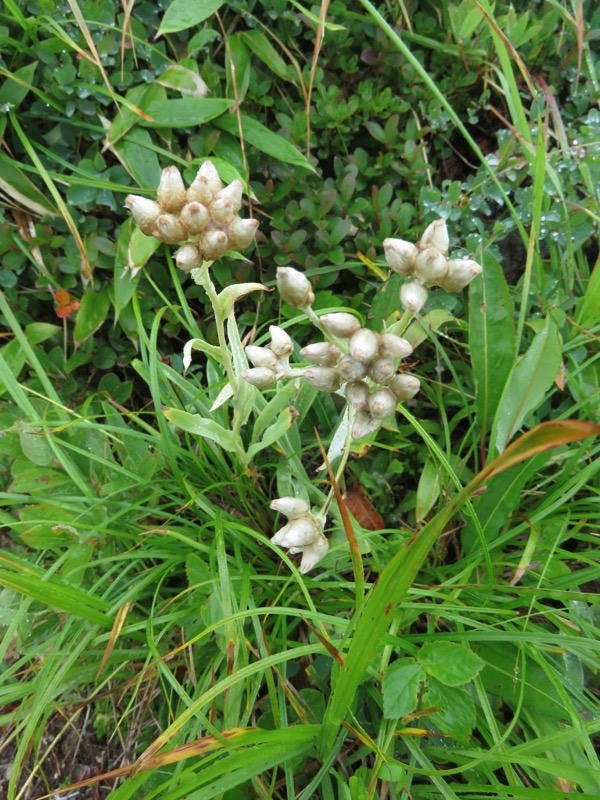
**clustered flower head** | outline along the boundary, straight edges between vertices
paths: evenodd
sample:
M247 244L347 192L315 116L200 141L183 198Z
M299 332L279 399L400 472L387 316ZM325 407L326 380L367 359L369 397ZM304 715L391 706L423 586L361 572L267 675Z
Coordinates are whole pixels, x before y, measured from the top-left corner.
M258 220L240 218L238 214L242 204L243 185L238 179L224 187L213 163L207 160L201 166L196 177L190 186L186 188L179 170L173 166L165 168L162 172L155 200L136 195L128 195L124 201L142 232L168 244L181 244L174 257L177 267L186 272L198 267L204 262L216 260L231 250L242 250L249 246L255 236L258 225Z
M405 282L400 290L400 300L403 307L414 313L420 311L427 299L427 287L438 286L449 292L457 292L463 289L482 271L482 267L476 262L470 259L448 259L449 238L445 220L439 219L429 225L416 245L401 239L389 238L383 241L386 260L392 270L405 277L411 276L412 280Z
M272 510L278 511L288 518L288 523L278 530L271 539L273 543L288 550L291 555L302 553L300 568L300 573L306 573L316 565L326 554L328 550L328 541L323 533L324 520L321 516L311 513L309 505L303 499L288 497L273 500L270 506Z

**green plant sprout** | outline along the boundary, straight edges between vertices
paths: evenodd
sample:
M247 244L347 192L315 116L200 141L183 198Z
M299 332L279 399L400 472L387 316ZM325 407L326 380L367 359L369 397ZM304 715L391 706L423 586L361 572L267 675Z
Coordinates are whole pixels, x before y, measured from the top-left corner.
M217 360L225 372L226 384L211 407L212 412L231 400L233 411L229 432L210 419L195 430L232 449L247 468L258 450L246 447L241 433L252 412L265 413L256 403L259 391L275 388L282 381L305 381L318 391L339 394L346 402L327 455L330 463L338 462L336 481L342 476L353 441L374 435L382 425L393 420L398 404L411 400L421 388L419 378L406 372L402 361L412 354L414 348L402 335L425 304L430 286L439 286L449 292L459 292L483 270L473 259L448 259L449 237L444 219L431 222L416 245L395 237L384 240L385 257L389 268L407 279L402 285L398 299L405 312L400 319L378 332L362 326L356 316L342 311L318 316L312 307L316 296L306 275L291 267L277 268L277 287L282 300L301 311L324 337L324 341L309 344L298 351L304 364L290 365L295 343L282 327L270 325L270 342L265 346L248 345L243 349L233 303L248 293L267 288L257 283L234 284L217 293L209 273L212 262L233 250L243 250L253 241L258 225L257 220L240 218L243 184L237 179L224 188L217 171L211 161L205 161L188 189L176 167L163 169L156 201L130 194L125 201L141 231L166 243L181 245L175 255L175 264L205 290L215 316L218 348L196 338L187 343L183 363L189 367L192 349L200 349ZM271 538L272 542L293 554L303 553L299 571L307 573L328 553L328 542L323 533L328 508L333 496L331 491L319 510L313 513L307 500L299 497L282 497L273 501L271 508L284 514L290 520ZM266 446L276 443L287 430L270 427ZM181 417L171 415L172 421L181 423Z

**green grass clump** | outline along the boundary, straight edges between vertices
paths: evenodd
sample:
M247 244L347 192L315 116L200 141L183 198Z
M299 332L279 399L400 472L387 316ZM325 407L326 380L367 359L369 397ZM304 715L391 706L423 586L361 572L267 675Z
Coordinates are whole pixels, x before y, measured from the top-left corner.
M557 800L569 794L600 799L598 756L598 472L600 281L598 258L600 114L593 37L600 20L592 3L386 3L189 3L11 2L0 11L0 312L4 328L0 351L0 799L22 800L78 790L81 797L140 798L341 798ZM336 396L289 385L255 400L258 415L274 395L290 426L251 459L172 422L192 416L228 425L228 406L209 411L227 382L217 354L222 325L204 291L176 270L169 247L137 232L122 205L127 194L153 196L164 166L181 168L188 185L208 157L228 182L240 177L261 232L244 259L221 259L211 267L215 291L246 282L275 286L275 266L291 265L311 279L315 312L353 311L372 329L404 323L397 300L402 278L386 271L382 240L392 236L415 242L434 219L447 220L452 252L477 259L484 271L462 294L435 289L405 332L416 349L410 365L423 390L375 435L353 444L336 500L317 439L330 448L343 407ZM274 498L304 492L314 504L332 498L327 524L329 555L308 575L268 540L281 524L268 506ZM307 315L267 292L237 301L238 330L243 343L266 344L269 325L281 325L300 346L311 340ZM182 350L191 338L201 343L185 375ZM252 435L249 424L239 432L245 446Z

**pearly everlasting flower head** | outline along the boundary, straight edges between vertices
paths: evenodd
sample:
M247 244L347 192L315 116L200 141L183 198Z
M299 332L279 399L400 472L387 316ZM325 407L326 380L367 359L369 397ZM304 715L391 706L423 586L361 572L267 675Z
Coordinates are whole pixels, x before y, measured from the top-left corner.
M181 244L175 258L177 267L186 273L206 262L214 261L231 250L242 250L249 246L254 238L258 227L258 220L240 218L238 214L242 205L243 186L239 179L224 187L215 166L208 159L201 166L195 179L187 190L179 170L173 165L162 170L156 200L129 194L124 201L142 232L168 244Z
M433 286L438 286L450 292L457 292L466 287L470 281L482 271L481 265L469 259L448 259L449 237L446 222L442 219L438 219L429 225L416 245L401 239L387 238L383 244L387 263L392 270L403 276L413 278L402 286L400 294L400 302L405 309L413 313L418 313L423 307L427 299L427 289Z
M317 515L311 513L309 505L303 499L288 497L273 500L270 508L285 515L288 519L288 523L279 529L270 540L275 544L289 550L290 554L302 553L302 558L300 564L300 572L304 574L314 567L326 554L328 550L328 541L323 533L324 519Z

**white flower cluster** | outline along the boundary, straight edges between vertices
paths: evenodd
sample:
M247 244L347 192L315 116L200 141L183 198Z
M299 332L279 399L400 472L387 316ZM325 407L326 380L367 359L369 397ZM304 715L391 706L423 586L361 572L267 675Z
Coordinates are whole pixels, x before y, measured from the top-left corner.
M125 205L131 212L138 226L144 234L154 237L168 244L182 244L175 255L176 267L186 272L198 267L205 261L213 261L232 250L242 250L249 246L255 236L258 225L258 220L239 218L238 213L242 204L243 185L239 179L224 187L212 161L204 161L191 185L186 189L180 171L174 166L168 167L162 171L156 201L137 195L127 195Z
M438 286L449 292L457 292L463 289L482 271L482 267L476 262L470 259L448 259L449 238L445 220L439 219L429 225L416 245L401 239L389 238L383 241L386 260L392 270L403 276L412 276L412 280L404 283L400 292L400 301L404 308L414 313L420 311L427 299L427 287Z
M300 573L306 573L316 565L326 554L328 550L328 541L323 533L324 521L322 517L311 513L308 503L298 498L284 497L272 501L270 508L283 514L289 519L288 523L278 530L271 539L273 543L288 550L291 555L302 553L300 568Z

